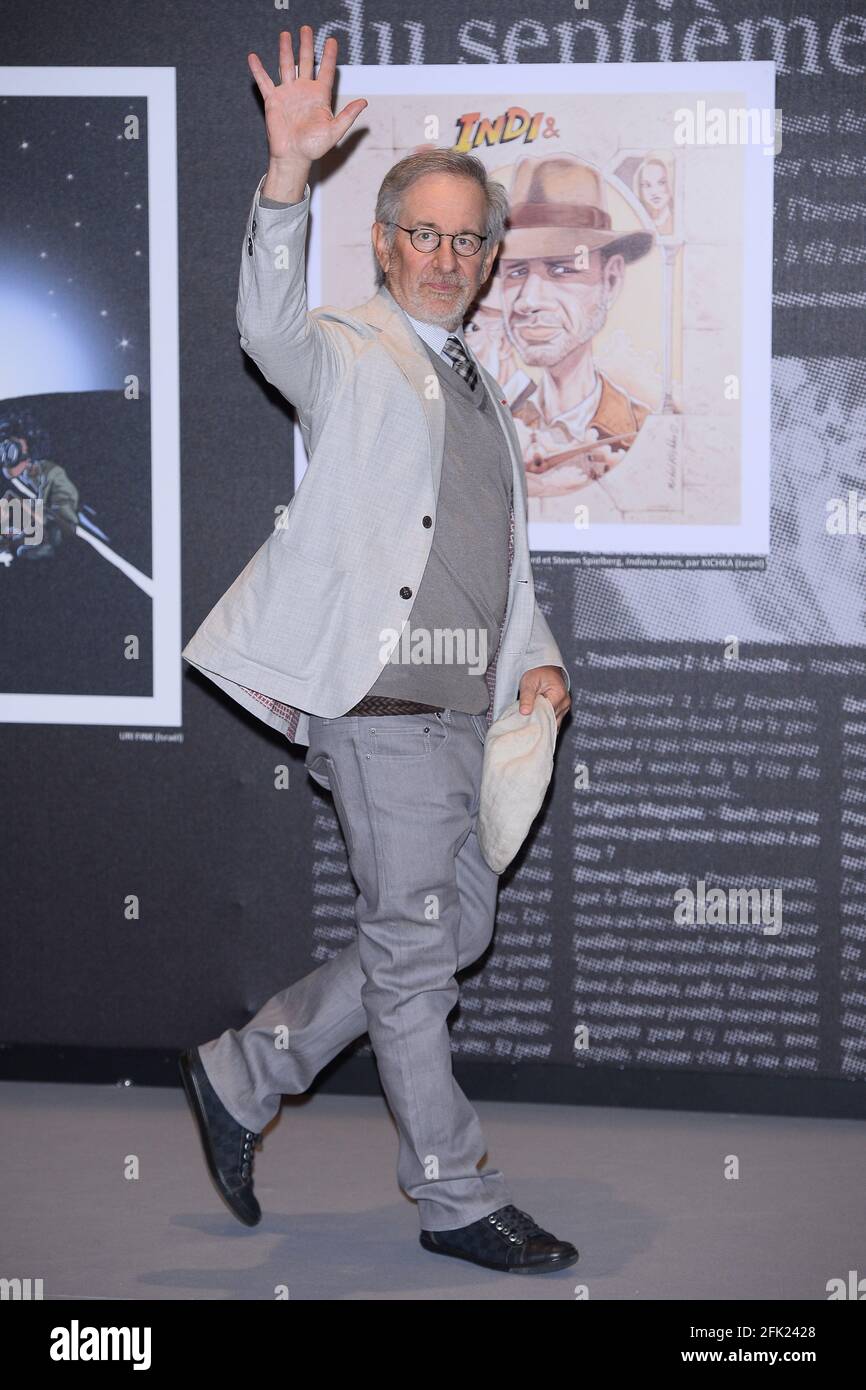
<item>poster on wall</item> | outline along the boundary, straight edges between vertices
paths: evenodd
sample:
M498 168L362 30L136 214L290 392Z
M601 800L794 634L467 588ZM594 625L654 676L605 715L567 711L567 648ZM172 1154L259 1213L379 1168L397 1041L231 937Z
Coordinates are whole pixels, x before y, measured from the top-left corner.
M376 292L370 237L378 186L389 167L413 150L432 146L471 152L509 193L510 220L493 273L464 326L468 344L497 380L514 418L526 471L531 549L588 556L629 555L639 565L658 557L766 556L769 551L773 160L782 133L774 108L774 65L769 62L342 67L338 102L366 97L356 142L339 166L312 189L308 304L352 308ZM308 463L299 429L295 431L296 485Z
M0 356L0 720L11 723L177 725L181 723L178 342L175 74L174 68L36 67L0 67L0 303L4 327Z

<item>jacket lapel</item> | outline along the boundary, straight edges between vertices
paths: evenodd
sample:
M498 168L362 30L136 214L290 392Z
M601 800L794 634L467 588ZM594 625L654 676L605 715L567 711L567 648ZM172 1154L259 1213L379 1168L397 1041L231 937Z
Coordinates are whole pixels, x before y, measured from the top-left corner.
M427 421L430 439L434 495L438 495L441 473L441 461L444 444L445 406L438 390L430 392L430 362L423 345L401 307L383 283L371 299L350 311L352 317L361 319L377 330L383 345L403 372L421 400ZM480 379L505 435L511 456L513 473L512 482L519 487L518 469L523 469L522 457L516 451L510 428L510 412L502 399L500 385L482 365L478 362Z
M441 474L441 463L444 445L445 407L439 392L430 390L431 364L422 344L401 308L384 284L367 303L350 311L353 317L361 318L377 330L381 343L403 373L422 403L427 423L430 445L431 468L434 496L438 496Z

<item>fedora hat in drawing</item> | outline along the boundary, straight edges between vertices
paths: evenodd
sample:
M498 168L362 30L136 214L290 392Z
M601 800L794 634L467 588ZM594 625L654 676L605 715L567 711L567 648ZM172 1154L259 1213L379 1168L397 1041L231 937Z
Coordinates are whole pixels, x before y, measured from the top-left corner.
M567 152L542 158L524 157L516 165L509 193L510 209L508 226L500 253L502 258L525 259L536 257L574 257L576 245L585 245L590 251L601 248L622 254L626 262L635 261L648 253L655 239L651 232L615 229L607 206L604 179L599 169Z
M538 695L529 714L519 714L519 700L515 700L487 730L484 748L479 810L476 831L483 856L490 867L501 874L517 853L539 811L552 775L557 728L553 706L546 696Z

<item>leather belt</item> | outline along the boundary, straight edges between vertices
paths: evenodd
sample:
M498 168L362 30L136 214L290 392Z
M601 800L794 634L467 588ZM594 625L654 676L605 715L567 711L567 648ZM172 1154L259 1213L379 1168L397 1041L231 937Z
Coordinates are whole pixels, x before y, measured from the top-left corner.
M351 709L347 711L347 715L374 715L385 716L395 714L410 714L426 712L442 712L444 708L430 704L426 704L393 697L367 695Z

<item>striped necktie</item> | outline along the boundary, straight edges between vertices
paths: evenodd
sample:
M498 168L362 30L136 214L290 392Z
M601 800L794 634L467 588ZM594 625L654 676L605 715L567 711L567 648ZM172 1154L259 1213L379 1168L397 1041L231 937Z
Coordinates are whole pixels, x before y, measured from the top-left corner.
M452 366L473 391L478 381L478 373L461 340L456 335L452 335L447 338L442 350L445 355L450 361Z

